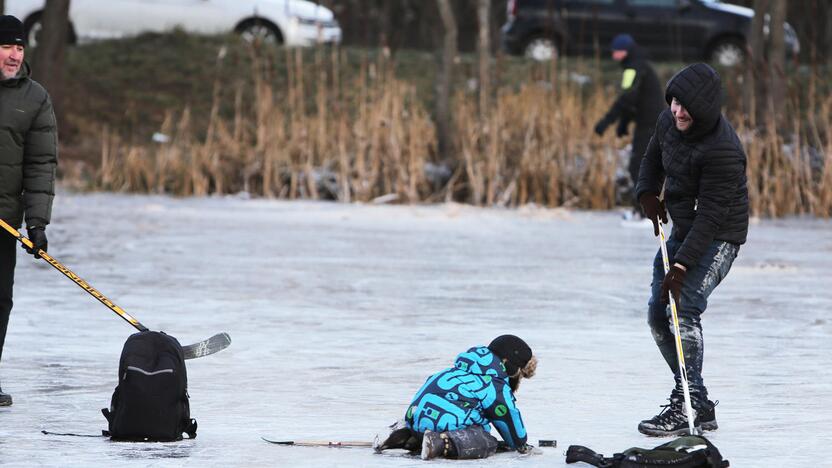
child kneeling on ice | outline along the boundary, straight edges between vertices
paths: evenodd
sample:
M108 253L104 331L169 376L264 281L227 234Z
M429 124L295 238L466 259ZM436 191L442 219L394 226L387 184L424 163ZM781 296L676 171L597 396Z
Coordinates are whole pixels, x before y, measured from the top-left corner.
M524 453L530 450L520 412L515 405L514 395L522 378L531 378L535 373L537 361L528 345L521 339L513 335L502 335L493 340L488 347L476 346L458 355L453 368L444 370L428 378L411 402L404 419L392 425L390 435L382 442L376 441L375 451L403 448L415 453L421 449L421 458L426 460L438 457L461 459L485 458L495 453L499 447L515 450ZM505 443L501 444L488 431L493 423Z

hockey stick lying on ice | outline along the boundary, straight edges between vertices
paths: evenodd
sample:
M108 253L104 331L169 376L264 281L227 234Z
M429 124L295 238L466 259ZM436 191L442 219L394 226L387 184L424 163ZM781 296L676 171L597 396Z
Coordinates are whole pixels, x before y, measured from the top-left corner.
M356 441L334 441L312 440L287 440L283 441L277 440L273 440L262 437L261 438L265 441L272 444L297 446L314 447L352 448L368 448L373 446L372 442Z
M289 446L321 447L344 448L365 448L372 447L374 443L361 441L332 441L310 440L277 440L269 439L265 437L261 437L263 441L273 444ZM557 447L557 441L548 439L546 440L541 439L539 442L539 447ZM503 451L511 450L503 446ZM497 452L501 451L499 447Z
M678 364L680 371L684 397L685 408L688 421L689 431L689 435L696 435L697 433L695 428L688 381L686 367L681 337L676 303L676 299L669 291L672 320L674 329ZM666 237L660 219L658 225L660 246L662 254L665 274L670 270L669 257L666 245Z
M88 283L43 250L39 250L39 255L52 266L74 282L83 289L138 330L143 331L150 330L122 309ZM183 346L184 359L192 359L215 353L229 346L231 342L229 334L222 332L207 339L187 346ZM9 233L29 249L33 248L32 242L0 218L0 225Z

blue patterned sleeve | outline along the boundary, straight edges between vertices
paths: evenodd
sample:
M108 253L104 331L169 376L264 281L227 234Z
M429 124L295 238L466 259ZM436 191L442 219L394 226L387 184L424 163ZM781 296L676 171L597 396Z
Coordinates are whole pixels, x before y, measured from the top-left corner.
M509 385L494 382L498 390L496 399L493 404L485 409L486 414L509 447L515 449L526 444L527 440L527 433L519 410L515 405L515 399Z

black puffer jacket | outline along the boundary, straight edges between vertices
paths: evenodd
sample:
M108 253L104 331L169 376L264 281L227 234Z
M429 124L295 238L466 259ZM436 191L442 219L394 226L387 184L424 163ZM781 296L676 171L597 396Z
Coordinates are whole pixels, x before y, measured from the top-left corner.
M668 83L665 96L669 105L675 96L693 118L692 128L683 133L676 128L674 119L669 109L660 114L654 135L649 144L640 168L637 190L638 197L645 193L659 194L664 181L666 206L673 221L672 236L683 242L674 260L688 267L693 267L713 239L742 245L747 239L749 208L746 173L746 156L736 133L721 112L721 83L718 75L710 66L699 63L687 67L675 75Z
M57 134L55 117L49 95L41 85L29 78L29 66L24 63L17 78L0 81L0 218L16 227L20 227L24 210L27 226L44 226L50 222L57 160Z
M644 144L639 149L643 151L648 139L652 132L655 124L656 118L665 107L662 97L661 85L655 71L645 57L643 50L638 45L634 45L629 48L627 57L620 63L623 73L621 87L621 92L602 120L609 125L618 120L625 125L633 120L636 125L635 132L636 136L645 136Z

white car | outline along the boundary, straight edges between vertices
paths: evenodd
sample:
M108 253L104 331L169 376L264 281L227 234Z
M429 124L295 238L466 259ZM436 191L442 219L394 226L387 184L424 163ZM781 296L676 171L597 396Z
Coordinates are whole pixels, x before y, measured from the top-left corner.
M187 32L209 34L236 32L249 41L257 40L292 46L307 46L319 43L339 43L342 35L340 27L331 10L307 0L71 0L70 5L71 41L85 42L92 40L124 37L147 32L161 32L180 27ZM6 14L14 15L23 21L29 46L36 46L45 0L5 0Z

